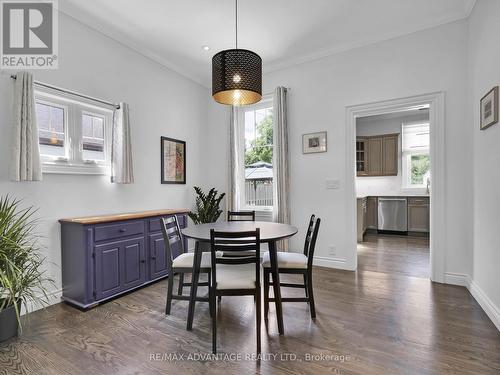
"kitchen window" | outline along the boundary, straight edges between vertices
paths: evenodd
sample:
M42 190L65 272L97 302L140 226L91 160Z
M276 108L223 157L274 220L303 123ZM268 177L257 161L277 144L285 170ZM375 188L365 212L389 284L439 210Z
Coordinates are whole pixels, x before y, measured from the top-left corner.
M109 174L110 165L111 131L113 116L112 108L89 101L80 100L70 94L62 94L49 89L41 90L36 89L35 94L35 102L39 139L40 151L42 162L42 172L47 173L102 174Z
M244 139L242 143L243 147L244 178L241 182L241 208L248 210L256 210L258 213L271 215L273 205L273 107L272 98L267 98L254 105L242 107L238 108L240 126L244 128L242 132Z
M430 148L429 123L415 123L411 124L402 124L402 162L403 184L405 188L425 188L430 182Z

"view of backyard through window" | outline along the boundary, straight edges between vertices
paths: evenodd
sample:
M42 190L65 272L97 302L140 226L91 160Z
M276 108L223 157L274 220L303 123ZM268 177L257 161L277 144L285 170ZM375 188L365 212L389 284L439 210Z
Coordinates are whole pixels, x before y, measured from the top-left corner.
M406 180L405 182L408 187L425 187L430 180L430 162L429 151L430 147L429 128L429 123L418 123L416 124L403 124L402 131L403 168L403 177L404 175Z
M273 169L272 165L273 159L273 109L271 104L267 106L247 109L244 113L245 137L245 153L244 157L245 169L245 187L244 191L245 205L249 207L273 207Z
M65 120L65 110L64 108L37 101L36 104L36 114L39 133L40 153L43 155L47 155L57 157L65 157L65 128L64 124Z

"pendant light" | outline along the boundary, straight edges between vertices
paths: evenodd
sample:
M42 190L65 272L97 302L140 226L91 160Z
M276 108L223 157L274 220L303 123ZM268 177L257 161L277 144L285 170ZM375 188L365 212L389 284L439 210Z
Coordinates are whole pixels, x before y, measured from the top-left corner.
M262 60L259 55L249 50L242 49L238 49L238 0L235 0L236 26L236 48L221 51L212 57L212 95L215 101L222 104L238 106L253 104L259 102L262 97Z

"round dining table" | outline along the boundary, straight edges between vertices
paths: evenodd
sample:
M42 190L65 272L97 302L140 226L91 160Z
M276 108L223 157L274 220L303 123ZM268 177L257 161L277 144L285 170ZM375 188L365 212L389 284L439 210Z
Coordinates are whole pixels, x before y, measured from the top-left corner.
M276 310L278 329L280 335L284 333L283 315L278 267L276 242L283 239L289 238L297 233L297 228L291 225L271 222L247 221L229 221L195 225L182 229L182 233L184 237L196 240L192 279L188 315L187 329L191 331L193 321L196 296L200 270L202 252L211 250L209 246L200 246L200 243L210 243L210 231L232 232L253 231L258 227L260 230L260 242L268 244L274 295Z

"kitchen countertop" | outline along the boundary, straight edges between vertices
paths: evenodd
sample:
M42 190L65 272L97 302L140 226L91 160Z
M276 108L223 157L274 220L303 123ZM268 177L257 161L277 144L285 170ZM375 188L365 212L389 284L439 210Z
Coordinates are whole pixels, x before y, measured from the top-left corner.
M369 194L371 195L363 195L357 196L357 199L362 199L370 197L399 197L418 198L429 198L429 195L408 194L395 194L373 195Z
M67 218L58 220L61 223L92 224L103 223L115 221L119 221L144 218L148 217L168 215L186 213L190 210L183 208L180 209L163 209L137 212L117 214L105 215L101 215L81 217Z

